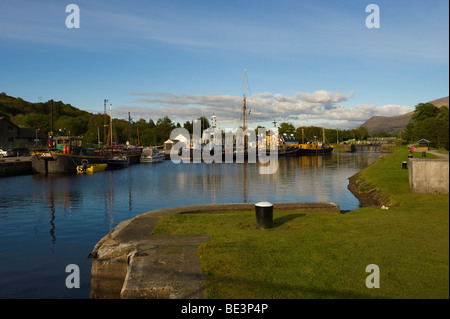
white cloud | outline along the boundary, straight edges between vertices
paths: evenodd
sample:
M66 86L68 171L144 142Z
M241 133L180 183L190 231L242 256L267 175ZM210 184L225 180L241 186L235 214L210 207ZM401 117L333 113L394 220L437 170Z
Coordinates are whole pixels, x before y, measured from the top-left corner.
M290 122L297 126L304 125L318 125L330 128L334 127L348 129L357 127L373 116L377 115L384 116L395 116L411 112L414 108L410 106L390 105L379 106L364 104L348 107L338 104L349 100L354 96L353 92L345 94L320 90L312 93L297 92L292 96L286 96L282 94L273 94L269 92L257 93L247 98L247 116L248 124L255 127L263 123L271 122L275 119L278 123L285 122ZM125 118L129 112L133 113L133 118L156 119L167 116L175 122L183 123L204 116L208 118L214 114L217 116L217 120L221 127L237 127L242 117L242 98L237 96L212 94L208 95L177 94L162 92L155 93L130 93L137 98L134 105L116 107L115 116Z

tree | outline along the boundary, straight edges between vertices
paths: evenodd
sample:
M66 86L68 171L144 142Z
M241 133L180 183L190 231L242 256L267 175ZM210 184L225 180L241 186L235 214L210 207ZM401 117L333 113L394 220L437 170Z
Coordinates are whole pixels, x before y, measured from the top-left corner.
M157 144L160 145L164 143L170 136L171 131L175 128L175 126L168 116L163 117L165 118L159 118L157 122L155 128L155 132Z
M417 106L411 119L406 128L405 134L405 138L410 141L416 141L422 138L429 140L433 145L439 148L443 147L444 148L449 149L449 112L448 107L444 106L439 108L430 103L419 103Z
M301 127L297 128L295 136L300 143L306 143L314 139L321 139L322 133L323 133L323 129L319 127L314 126L311 126L307 127ZM304 136L304 141L303 139Z
M439 112L439 108L434 105L435 104L429 103L419 103L416 107L411 119L414 122L416 122L424 120L428 118L433 118L437 116Z
M420 121L414 124L413 133L414 139L417 140L424 138L432 142L433 146L438 148L442 148L449 149L449 123L447 120L435 117L436 118L428 118L422 121Z
M445 106L442 106L441 108L440 106L437 117L446 120L448 123L449 119L449 107Z
M104 131L103 129L104 121L104 115L99 113L97 114L92 114L92 115L88 117L87 131L83 133L83 143L88 144L98 144L98 133L100 133L100 140L103 144L104 139L103 135Z
M183 125L184 128L187 129L190 134L194 133L193 132L193 123L190 121L186 121Z
M207 118L203 116L201 117L199 117L198 120L199 121L201 122L201 132L202 132L206 129L210 127L210 124Z
M17 122L21 127L37 129L41 129L45 133L50 131L50 121L48 117L42 114L30 113L23 115L19 115L19 116L15 118L20 120Z
M295 134L296 132L296 130L293 124L284 122L279 125L278 131L280 135L285 134L289 135L291 134Z
M354 130L355 131L355 135L356 139L363 140L369 137L369 133L366 127L362 126L361 126Z

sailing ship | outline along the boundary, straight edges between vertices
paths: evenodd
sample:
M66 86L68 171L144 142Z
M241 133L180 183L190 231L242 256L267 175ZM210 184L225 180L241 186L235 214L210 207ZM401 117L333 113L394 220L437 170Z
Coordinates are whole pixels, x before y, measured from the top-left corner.
M239 158L243 158L245 162L246 161L248 160L249 152L249 147L254 147L254 145L250 145L249 142L248 137L245 133L247 128L246 124L247 106L247 101L246 97L247 93L246 91L247 83L247 70L245 70L244 75L244 86L243 103L242 112L243 118L243 122L242 129L244 133L243 140L238 141L243 144L243 149L238 150L235 144L235 148L233 151L233 159L236 160ZM226 151L224 147L222 154L222 156L224 159L226 155ZM258 156L258 151L256 151L256 156ZM236 139L236 143L238 142Z
M295 156L308 155L331 154L335 147L326 141L325 135L325 131L323 128L323 140L319 141L316 137L312 140L304 144L304 135L302 129L302 143L299 143L293 134L282 134L278 136L278 156ZM246 127L246 111L247 107L246 94L246 86L247 74L245 70L244 85L244 90L243 107L242 111L243 115L243 130L245 133ZM244 156L247 160L248 149L249 145L248 144L247 136L244 136ZM266 144L266 153L268 153L270 148L269 137L267 137ZM234 153L234 157L236 157L236 150ZM259 155L259 151L257 151L257 155Z

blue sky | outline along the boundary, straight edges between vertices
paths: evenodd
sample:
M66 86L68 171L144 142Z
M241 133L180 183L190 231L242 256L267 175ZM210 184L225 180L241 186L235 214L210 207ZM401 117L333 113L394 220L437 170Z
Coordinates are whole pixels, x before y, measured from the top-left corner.
M415 105L449 95L449 0L413 1L367 1L357 0L335 1L304 1L294 0L260 1L176 0L154 1L49 1L1 0L0 5L0 92L34 102L56 99L85 110L102 113L104 98L112 105L114 117L125 118L130 111L133 118L155 119L167 115L175 122L183 123L198 117L216 115L219 127L233 127L239 119L244 89L244 70L247 70L248 119L251 125L266 125L274 120L301 125L318 125L331 128L355 128L373 115L394 116L412 111ZM366 6L371 3L377 4L380 10L380 28L366 28ZM67 28L65 22L68 14L65 9L69 3L77 4L80 10L80 28Z

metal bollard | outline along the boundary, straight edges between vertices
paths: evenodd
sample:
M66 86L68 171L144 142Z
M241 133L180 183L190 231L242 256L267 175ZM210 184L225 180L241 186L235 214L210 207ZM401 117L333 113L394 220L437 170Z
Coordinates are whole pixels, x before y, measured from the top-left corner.
M407 162L403 161L405 162L402 162L402 169L407 169Z
M273 204L269 202L260 202L255 204L256 222L257 223L256 228L259 229L265 229L272 228L273 226Z

